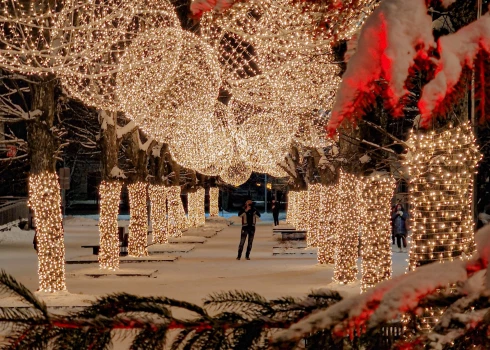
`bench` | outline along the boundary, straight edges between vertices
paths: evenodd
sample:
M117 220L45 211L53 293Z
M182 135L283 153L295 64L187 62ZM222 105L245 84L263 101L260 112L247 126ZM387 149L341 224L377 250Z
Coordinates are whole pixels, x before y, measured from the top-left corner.
M118 227L118 235L120 246L120 256L127 256L128 239L129 235L124 232L124 227ZM98 255L100 250L100 245L84 245L80 247L83 248L91 248L93 252L92 254L94 255Z
M280 231L276 231L276 232L281 234L281 238L283 241L290 240L305 240L307 231L303 230L278 230Z

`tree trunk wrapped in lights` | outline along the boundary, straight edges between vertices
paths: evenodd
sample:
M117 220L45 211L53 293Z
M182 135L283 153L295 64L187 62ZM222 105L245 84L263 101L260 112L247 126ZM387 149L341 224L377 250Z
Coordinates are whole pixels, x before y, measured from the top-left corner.
M308 212L309 208L308 197L308 190L298 192L297 197L296 203L297 209L295 219L296 222L295 227L298 230L308 230Z
M296 219L297 203L297 199L298 191L289 190L288 195L288 206L287 211L286 222L291 225L294 226L296 225Z
M100 242L100 246L98 258L100 268L105 269L112 269L114 270L119 268L119 260L120 244L118 234L118 219L120 196L122 185L121 181L103 181L99 187L100 203L100 218L99 222Z
M219 216L219 188L215 187L213 187L209 189L209 216L211 217L215 217Z
M341 283L346 283L355 282L358 270L357 265L359 239L359 234L361 227L361 223L365 218L365 214L362 194L365 185L360 179L353 175L341 172L339 186L339 196L337 200L339 205L339 211L337 237L335 255L334 281Z
M205 222L205 212L204 208L205 192L204 188L198 188L197 190L188 193L188 227L199 227L204 226Z
M37 248L39 263L38 267L39 283L39 290L49 292L61 291L66 289L65 280L65 271L64 267L65 259L64 234L62 223L60 187L58 177L55 173L47 172L31 175L29 179L29 206L33 209L36 221L36 230Z
M149 185L149 196L151 203L151 211L152 233L152 240L154 244L164 244L168 242L168 235L167 204L167 200L166 193L164 185Z
M147 248L148 242L147 236L148 234L148 222L147 199L147 184L144 182L136 182L128 185L130 208L129 238L128 243L128 255L136 257L148 256Z
M308 247L318 247L319 237L322 231L324 220L325 213L321 205L321 198L323 194L324 190L324 186L320 184L313 184L308 186L308 196L307 227L307 232L306 239Z
M451 261L455 259L463 259L472 255L475 246L472 212L472 194L474 173L481 156L476 145L473 133L469 124L463 124L457 127L452 127L442 132L437 133L433 131L425 134L418 134L412 133L408 142L412 146L405 162L410 175L410 197L412 221L412 244L410 251L409 270L413 271L419 266L436 261Z
M173 186L169 187L166 187L167 204L168 212L168 237L182 237L182 231L187 228L185 213L180 196L181 190L180 186Z
M338 211L339 207L339 195L338 191L339 187L338 185L332 185L328 186L323 186L320 198L319 206L322 213L319 223L320 230L318 238L318 249L317 258L319 264L334 264L335 251L338 225L339 219L339 215Z
M366 217L364 221L364 229L361 238L362 273L361 288L363 292L383 281L391 278L392 274L392 269L391 248L392 244L390 219L391 221L391 201L395 187L395 182L393 178L385 176L377 175L368 177L365 180L366 186L364 190L364 201L366 208Z

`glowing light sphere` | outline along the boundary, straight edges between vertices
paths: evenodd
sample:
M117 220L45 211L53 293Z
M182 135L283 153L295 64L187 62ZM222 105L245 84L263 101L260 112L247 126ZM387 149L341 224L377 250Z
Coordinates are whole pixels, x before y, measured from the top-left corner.
M118 85L118 98L125 103L123 108L127 115L148 135L158 141L167 143L172 139L172 135L177 128L182 132L191 131L194 126L196 117L207 117L213 115L221 83L221 71L217 60L217 56L213 49L199 37L192 33L182 30L182 48L176 73L164 89L158 89L154 92L145 96L132 89L142 85L150 86L158 84L162 74L166 74L167 64L148 66L148 74L144 75L149 81L128 85L124 84Z
M229 184L237 187L246 182L250 177L252 173L252 169L244 162L239 160L235 160L232 165L227 168L220 174L220 178L225 182Z
M100 247L98 257L100 268L104 269L115 270L119 268L119 262L120 244L118 234L118 220L120 196L122 187L122 182L118 181L103 181L100 185L99 189L100 201L100 209L99 230L100 236L99 243Z
M219 188L215 187L213 187L209 189L209 216L211 217L215 217L219 216Z
M390 223L391 219L391 200L393 196L395 188L395 182L392 177L377 174L365 178L366 185L363 195L364 199L366 216L364 222L364 229L361 238L362 275L361 284L361 290L365 291L383 281L391 278L392 274L392 248L391 227Z
M147 247L148 243L148 222L147 199L147 183L143 182L136 182L128 185L130 212L129 237L128 242L128 256L141 257L148 255Z
M116 86L121 80L127 84L135 82L130 77L142 76L140 81L144 81L149 67L162 63L166 64L165 78L151 88L157 89L167 85L176 69L181 47L180 24L173 5L166 0L151 1L147 0L128 1L124 0L112 0L101 2L88 2L82 6L76 6L79 0L69 0L74 4L62 10L59 20L60 26L74 29L64 31L70 54L83 57L83 61L66 67L61 71L60 78L66 91L72 96L94 107L117 111L122 109L115 92ZM149 92L148 88L140 84L132 89L140 95Z
M148 189L149 196L151 203L151 212L152 234L152 240L154 244L164 244L168 242L168 233L167 210L167 199L166 195L165 186L161 185L155 185L151 184Z
M355 176L347 173L341 172L339 184L339 196L338 200L340 205L339 212L340 213L335 252L334 281L343 284L354 282L356 279L358 269L357 264L359 241L359 236L362 229L360 217L364 217L365 209L363 201L363 192L365 183Z
M65 278L65 257L64 234L62 221L60 187L57 174L55 173L44 172L44 173L30 175L29 180L29 200L28 205L34 212L36 223L36 230L38 262L39 291L54 292L61 291L66 289Z
M456 127L452 127L440 132L432 131L425 133L418 133L412 132L409 139L410 151L404 163L408 168L410 179L409 195L411 206L411 217L412 243L409 256L409 270L413 271L418 267L436 261L451 261L455 259L464 259L471 256L475 248L474 233L474 224L471 210L472 202L473 176L481 159L481 155L475 142L475 138L470 124L466 123Z

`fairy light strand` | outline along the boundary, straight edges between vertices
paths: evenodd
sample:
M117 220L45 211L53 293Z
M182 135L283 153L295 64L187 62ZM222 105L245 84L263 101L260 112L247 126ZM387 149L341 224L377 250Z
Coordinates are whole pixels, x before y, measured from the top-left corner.
M164 244L168 242L168 233L167 210L167 199L166 195L165 186L161 185L150 184L148 190L149 196L151 204L151 212L152 234L152 243L157 244Z

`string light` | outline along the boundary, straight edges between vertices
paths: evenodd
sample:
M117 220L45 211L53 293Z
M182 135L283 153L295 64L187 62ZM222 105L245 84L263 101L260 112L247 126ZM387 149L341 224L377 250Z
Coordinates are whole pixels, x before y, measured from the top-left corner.
M168 213L168 237L181 237L183 230L187 229L188 226L180 194L181 194L181 190L180 186L165 187L166 193Z
M336 185L322 186L321 190L320 201L318 205L320 213L318 225L319 226L318 241L318 248L317 259L319 264L323 265L330 264L334 264L335 260L335 253L337 236L337 232L339 229L340 206L339 201L340 196L339 185L335 184Z
M46 292L54 292L66 290L65 277L65 269L64 267L65 261L64 233L62 223L60 187L58 177L55 173L43 172L43 173L30 175L29 180L29 206L34 212L36 223L37 250L39 262L38 268L39 284L39 290Z
M390 222L391 218L391 201L395 187L395 182L393 178L376 174L365 178L366 187L363 192L366 216L363 222L364 229L361 238L361 251L362 263L361 267L362 271L361 288L363 292L383 281L391 278L392 274L391 243L392 243Z
M100 245L98 257L100 268L104 269L115 270L119 268L119 257L120 249L118 233L118 220L120 196L122 185L121 181L102 181L99 188L100 202L100 209L99 230L100 236L99 245Z
M409 139L410 150L404 163L408 168L410 179L409 200L411 204L412 240L409 257L409 270L413 272L418 266L437 261L451 261L455 259L463 259L472 255L475 243L474 238L473 220L471 212L472 200L473 178L478 163L481 159L470 124L466 123L456 127L451 127L441 132L431 131L425 134L412 132Z
M144 182L136 182L128 185L130 212L129 237L128 244L128 256L141 257L148 255L147 247L148 243L148 223L147 200L147 184Z
M299 191L295 191L291 190L288 193L288 205L286 219L286 223L291 225L295 228L297 223L298 207L298 195Z
M219 188L215 187L213 187L209 189L209 216L211 217L215 217L219 216Z
M325 213L323 211L321 205L321 199L323 192L323 184L308 184L308 196L307 201L308 205L308 209L306 214L307 228L306 242L308 247L318 247L318 240L321 233L322 226L321 228L320 223L323 219Z
M343 284L354 282L356 279L358 269L357 264L360 228L360 224L365 213L363 201L363 192L365 185L360 179L353 175L341 172L339 183L339 195L338 200L339 210L337 234L335 253L334 281Z
M164 244L168 242L168 233L167 210L167 199L166 195L165 186L161 185L157 185L151 184L148 190L151 203L151 212L152 234L152 242L155 244Z
M199 188L193 192L189 192L187 196L188 198L188 227L200 227L205 225L205 212L204 208L205 196L205 192L204 188Z

